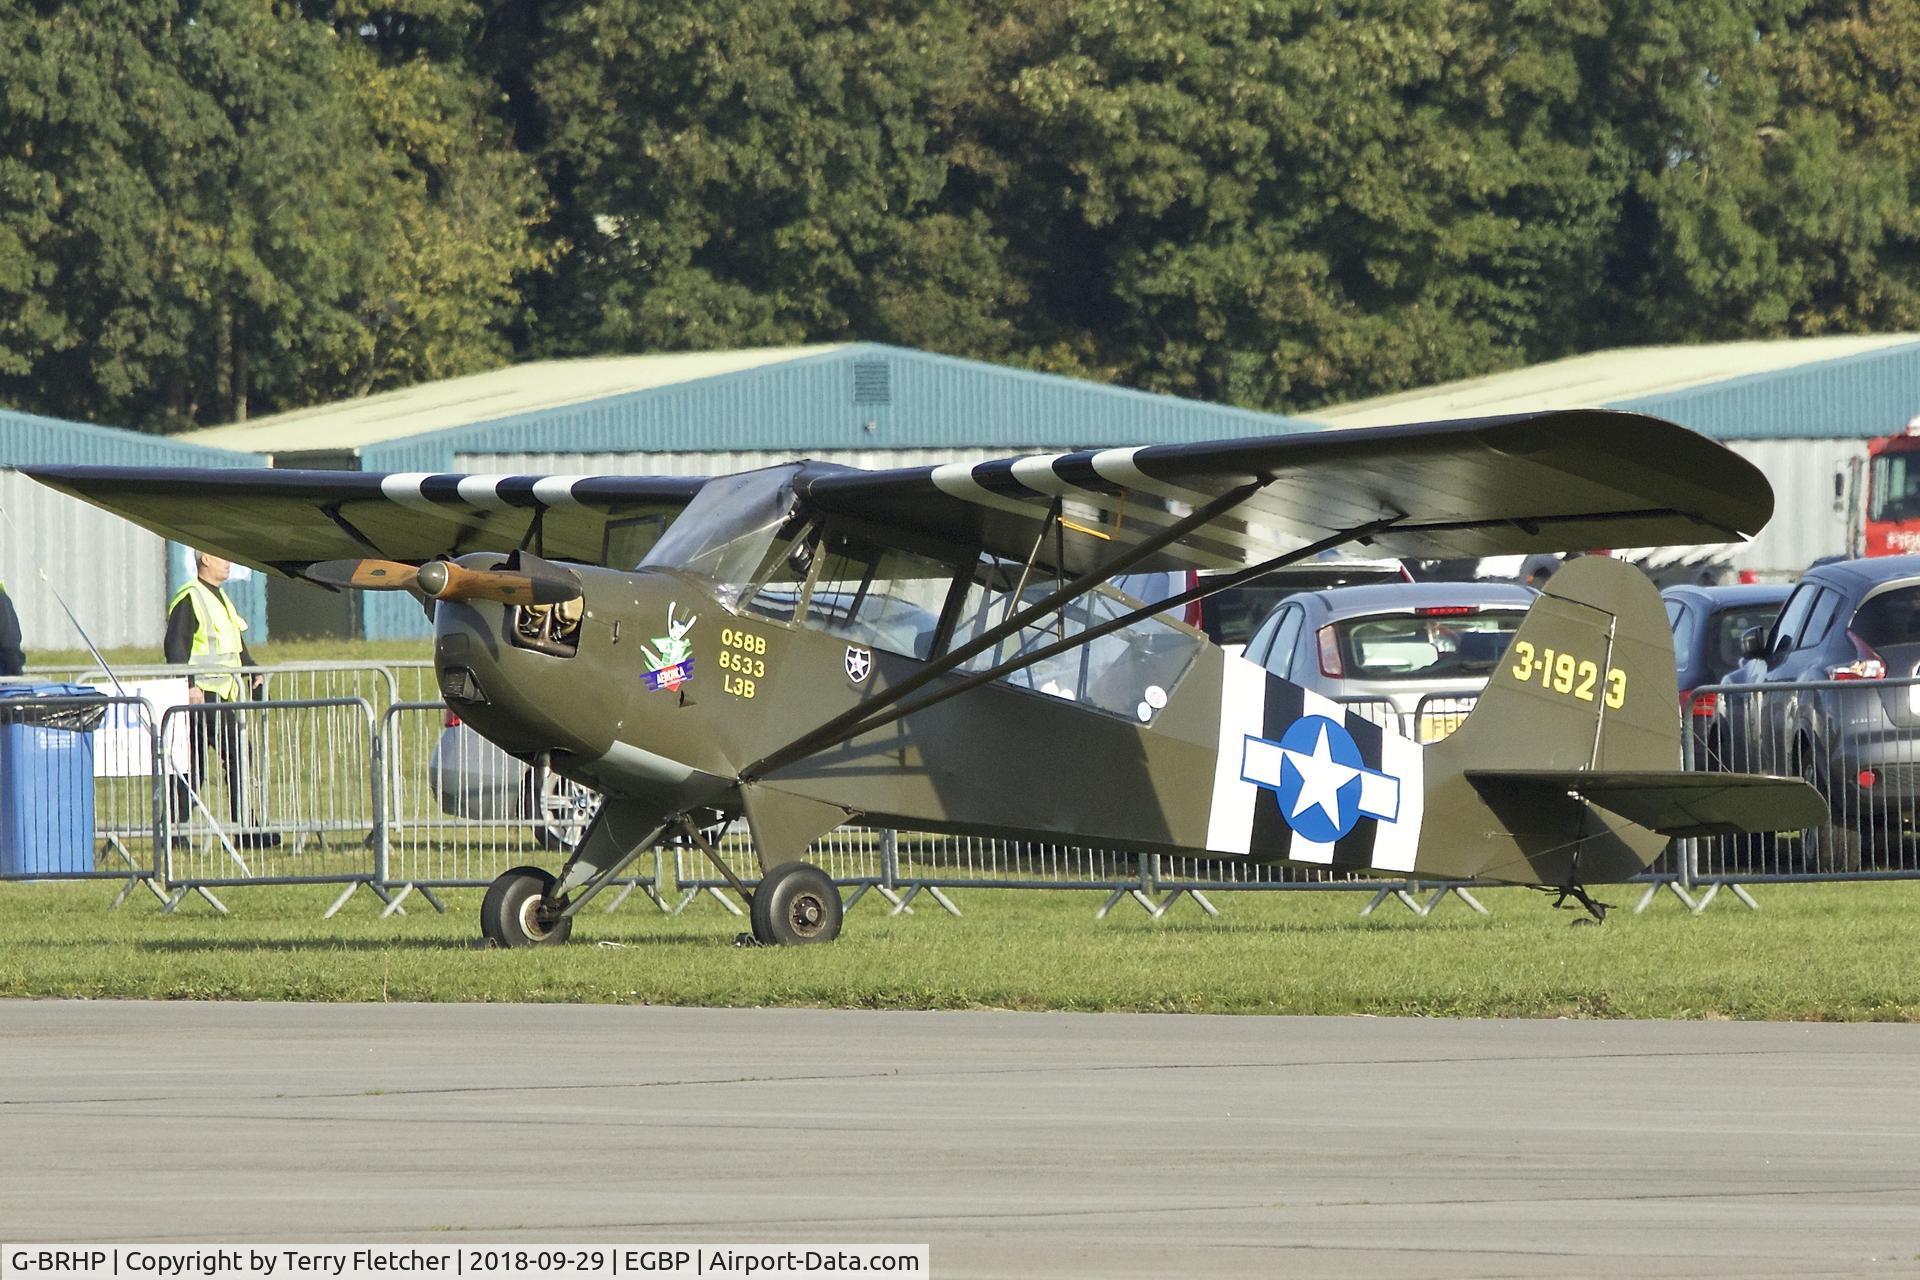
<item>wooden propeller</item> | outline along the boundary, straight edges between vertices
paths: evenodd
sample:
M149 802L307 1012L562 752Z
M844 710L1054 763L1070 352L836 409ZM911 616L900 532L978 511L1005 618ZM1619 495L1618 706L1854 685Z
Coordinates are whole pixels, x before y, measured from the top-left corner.
M445 560L432 560L417 568L400 562L367 559L320 562L308 568L307 576L326 585L364 590L409 590L429 599L455 601L487 601L520 606L554 604L578 598L582 590L576 578L564 571L533 574L516 570L476 570Z

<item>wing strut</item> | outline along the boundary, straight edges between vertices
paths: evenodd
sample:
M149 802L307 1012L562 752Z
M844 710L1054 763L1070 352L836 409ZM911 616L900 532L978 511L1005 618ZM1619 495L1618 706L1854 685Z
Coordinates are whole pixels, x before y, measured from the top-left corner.
M1014 628L1007 624L953 652L879 698L863 704L741 771L742 780L752 780L771 770L828 749L985 684L1173 608L1240 585L1286 565L1355 540L1362 540L1397 522L1398 516L1369 522L1230 574L1210 579L1172 597L1139 608L981 672L971 673L956 683L922 699L901 706L906 696L1024 624L1028 609ZM1094 582L1059 602L1059 608L1098 584Z

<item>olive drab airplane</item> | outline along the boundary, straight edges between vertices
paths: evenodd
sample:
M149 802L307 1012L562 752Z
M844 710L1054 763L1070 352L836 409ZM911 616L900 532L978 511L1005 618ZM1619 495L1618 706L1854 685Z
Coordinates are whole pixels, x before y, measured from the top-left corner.
M1094 450L872 472L810 460L717 478L453 475L39 467L28 474L172 539L257 567L331 586L412 592L431 608L438 685L452 710L507 752L601 791L605 799L564 868L514 867L491 884L480 913L484 937L505 947L564 942L580 907L641 853L672 837L697 845L750 902L754 936L778 944L830 940L842 925L837 886L801 855L842 822L1255 859L1407 877L1537 885L1601 914L1586 888L1640 873L1673 835L1799 829L1825 820L1823 802L1799 779L1682 772L1670 634L1657 593L1637 569L1601 556L1571 560L1531 608L1472 714L1445 740L1424 746L1234 656L1175 619L1179 605L1345 543L1377 556L1436 558L1739 539L1760 529L1773 509L1765 478L1735 453L1673 424L1635 414L1576 411L1280 437ZM1208 569L1185 594L1143 605L1108 585L1124 573ZM705 833L744 816L760 866L750 887Z

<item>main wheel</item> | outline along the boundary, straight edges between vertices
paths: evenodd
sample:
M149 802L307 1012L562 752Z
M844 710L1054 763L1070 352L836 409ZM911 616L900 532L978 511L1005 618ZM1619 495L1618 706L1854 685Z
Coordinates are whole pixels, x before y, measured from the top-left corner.
M558 914L565 905L565 899L555 900L549 896L557 881L553 874L537 866L521 866L509 870L496 878L488 888L481 907L481 925L484 936L496 945L507 948L564 944L570 936L572 919Z
M754 938L764 944L791 945L831 941L839 935L843 919L843 907L838 888L821 868L802 862L789 862L769 870L752 896L751 919Z

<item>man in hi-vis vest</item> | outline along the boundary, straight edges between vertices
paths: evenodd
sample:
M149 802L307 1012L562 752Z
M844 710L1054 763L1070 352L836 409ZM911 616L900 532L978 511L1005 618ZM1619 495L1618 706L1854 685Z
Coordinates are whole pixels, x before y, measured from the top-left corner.
M175 593L170 603L164 650L166 662L191 666L188 698L191 703L220 703L260 697L264 686L264 676L243 677L239 669L256 665L243 637L247 626L223 589L232 565L222 557L195 551L196 577ZM191 746L191 783L197 791L204 783L208 745L215 747L226 774L229 814L236 827L242 826L247 779L245 743L239 718L229 710L195 714ZM189 818L191 801L184 784L176 780L172 789L171 812L176 821ZM254 848L278 845L277 833L240 832L235 841Z

